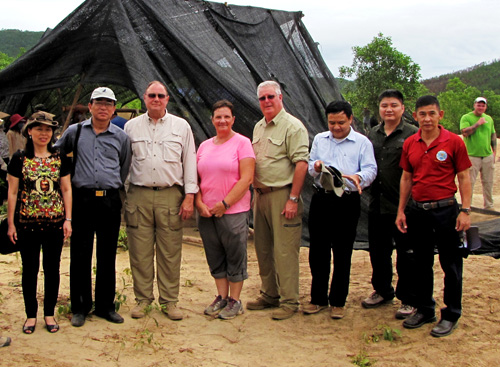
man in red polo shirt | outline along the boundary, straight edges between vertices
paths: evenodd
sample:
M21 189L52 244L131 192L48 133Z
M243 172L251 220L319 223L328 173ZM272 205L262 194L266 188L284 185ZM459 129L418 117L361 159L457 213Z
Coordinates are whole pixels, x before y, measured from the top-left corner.
M400 165L403 170L400 187L400 197L396 225L401 232L408 233L411 240L415 258L415 275L419 281L415 281L416 312L402 323L405 328L413 329L435 321L435 302L433 298L433 279L434 245L438 246L440 264L445 275L444 282L444 302L447 307L441 308L441 319L431 331L431 335L437 337L448 336L456 328L461 312L463 259L460 247L460 235L470 227L471 188L469 170L471 166L465 145L460 137L444 129L439 123L444 114L435 96L424 96L417 100L414 115L420 126L419 131L404 142ZM458 178L462 209L460 209L454 196L457 191L454 177ZM406 213L404 211L411 194L412 199Z

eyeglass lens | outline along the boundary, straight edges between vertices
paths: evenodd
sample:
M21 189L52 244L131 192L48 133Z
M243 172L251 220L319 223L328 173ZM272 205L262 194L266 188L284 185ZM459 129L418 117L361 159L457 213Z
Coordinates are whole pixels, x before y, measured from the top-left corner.
M151 93L147 95L149 98L153 99L157 97L160 99L162 99L166 98L166 95L164 94L157 94Z
M272 100L277 96L273 95L269 95L265 96L262 96L258 98L260 102L261 101L265 101L266 99L266 98L270 100Z

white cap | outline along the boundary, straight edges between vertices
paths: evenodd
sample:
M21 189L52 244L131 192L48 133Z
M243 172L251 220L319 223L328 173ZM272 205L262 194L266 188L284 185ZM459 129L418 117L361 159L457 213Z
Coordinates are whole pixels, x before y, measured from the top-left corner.
M482 97L479 97L475 99L474 103L483 102L486 104L487 104L487 102L486 98Z
M97 87L93 92L91 96L91 101L95 99L102 98L104 98L112 100L116 102L116 98L114 93L110 88L104 87Z

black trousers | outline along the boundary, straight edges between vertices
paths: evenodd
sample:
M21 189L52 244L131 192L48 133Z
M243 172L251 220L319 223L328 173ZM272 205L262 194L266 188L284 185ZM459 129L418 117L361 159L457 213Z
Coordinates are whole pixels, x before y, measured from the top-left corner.
M96 197L94 190L79 189L73 188L73 231L71 239L70 264L70 291L72 312L86 315L92 310L92 260L95 234L96 240L96 270L95 293L95 311L101 313L114 311L114 303L116 283L115 267L117 244L121 218L121 201L118 190L107 190L105 197Z
M42 230L26 230L18 231L19 235L19 240L21 244L20 251L23 269L22 276L22 285L25 308L27 318L36 318L38 309L37 294L37 283L40 264L40 251L42 248L43 254L44 288L44 316L53 316L58 297L60 281L60 262L64 236L62 228L56 229L49 229L45 228Z
M334 307L341 307L345 305L349 289L351 259L358 221L360 213L360 197L358 193L345 194L339 198L335 194L315 193L312 198L310 207L309 222L310 243L309 262L312 276L311 293L311 303L318 305L330 305ZM333 252L333 273L330 287L329 288L331 260Z
M434 261L434 249L436 244L438 249L440 265L444 273L444 302L446 306L441 309L441 318L450 321L456 321L461 315L463 258L459 248L460 244L459 233L455 230L456 220L458 213L458 205L441 208L426 210L410 206L407 216L408 233L414 252L416 265L415 270L416 285L415 290L416 301L415 305L421 313L428 315L435 315L435 301L433 297L434 275L433 269Z
M414 286L412 282L414 275L414 268L415 264L413 252L410 246L408 235L400 232L395 224L396 214L380 214L380 212L370 212L368 218L368 233L370 257L373 271L371 280L374 290L384 298L388 300L393 299L395 295L400 299L403 304L414 305ZM393 272L392 255L395 243L397 256L396 267L398 277L397 286L395 291L392 284Z

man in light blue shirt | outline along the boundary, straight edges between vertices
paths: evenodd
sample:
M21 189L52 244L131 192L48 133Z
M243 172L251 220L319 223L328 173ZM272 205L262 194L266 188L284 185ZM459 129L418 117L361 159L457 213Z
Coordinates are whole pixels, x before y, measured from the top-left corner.
M309 259L312 277L311 294L311 302L303 307L303 312L307 314L317 313L331 305L330 316L334 319L340 319L344 317L346 299L348 294L352 251L360 212L360 195L363 189L369 186L376 177L377 169L372 143L364 136L354 131L351 126L353 120L352 109L349 103L344 101L334 101L328 105L325 112L328 122L329 131L317 134L314 139L310 154L308 172L314 178L316 191L312 197L309 215L310 248ZM321 187L323 166L332 166L342 173L344 184L344 192L339 196L329 188ZM333 275L329 291L328 284L330 278L331 256L333 251Z

